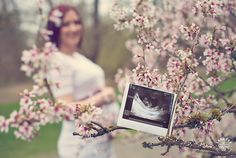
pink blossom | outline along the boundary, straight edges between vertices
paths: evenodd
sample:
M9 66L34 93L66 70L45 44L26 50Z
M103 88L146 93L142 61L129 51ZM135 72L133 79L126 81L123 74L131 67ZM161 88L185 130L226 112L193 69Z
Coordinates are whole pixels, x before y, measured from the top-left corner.
M206 59L202 61L203 65L206 66L207 70L207 74L212 73L210 72L216 71L225 73L229 73L231 69L232 63L231 58L230 56L231 52L222 53L217 51L218 50L212 49L206 49L204 52L204 56L206 56Z
M225 5L223 1L219 0L198 0L193 8L193 12L196 14L199 14L203 16L209 16L214 17L220 15L224 15L224 11L225 11L224 5Z
M9 120L6 119L2 116L0 116L0 132L4 132L7 133L9 129Z
M197 24L192 23L190 26L185 26L181 25L180 28L181 34L182 32L186 40L194 40L197 36L199 34L200 30L199 26L195 25Z
M222 80L222 78L218 77L219 76L215 77L212 76L208 78L207 81L211 86L215 86L219 84Z
M54 22L57 27L59 27L61 24L61 19L60 19L62 16L63 15L60 10L57 9L52 12L50 17L49 18L50 21Z
M43 38L48 41L49 40L49 36L50 36L54 33L52 31L44 29L43 28L40 32Z
M204 47L209 47L211 45L213 38L211 34L210 33L206 33L208 34L201 35L199 39L199 44Z
M36 48L38 47L33 47L33 49L25 51L23 51L21 60L22 60L23 63L21 67L21 70L25 72L28 77L32 77L37 87L37 91L39 95L41 95L45 94L45 85L44 79L47 78L48 71L52 69L55 70L59 70L59 68L58 63L53 60L54 56L57 51L56 47L52 43L48 42L46 43L45 43L43 48L42 49ZM55 83L50 83L53 84Z
M172 58L169 58L167 65L167 69L169 74L178 75L183 75L184 71L182 70L184 70L183 65L179 59L174 57L170 57Z
M133 20L132 18L131 24L134 26L143 27L147 28L150 27L151 24L150 23L147 17L146 17L142 15L140 15L136 13L133 14Z

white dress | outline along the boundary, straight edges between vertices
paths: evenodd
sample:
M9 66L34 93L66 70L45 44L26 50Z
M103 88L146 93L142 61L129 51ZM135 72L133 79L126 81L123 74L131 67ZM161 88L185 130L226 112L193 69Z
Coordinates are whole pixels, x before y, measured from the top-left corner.
M51 79L54 81L59 82L61 88L57 89L52 86L52 90L55 97L64 96L62 95L72 94L75 100L80 100L86 97L91 96L97 91L102 89L105 85L104 71L97 65L92 62L84 56L78 53L75 53L71 56L58 52L55 57L54 60L62 66L62 70L59 76L58 73L49 73L49 80ZM87 140L82 139L78 136L73 136L72 133L76 131L75 126L73 121L63 121L62 127L58 142L58 151L60 158L112 158L116 157L114 150L108 137L108 134L100 137ZM111 104L102 106L103 112L103 116L113 116L115 121L118 111L118 107L116 103ZM110 113L112 115L106 115Z

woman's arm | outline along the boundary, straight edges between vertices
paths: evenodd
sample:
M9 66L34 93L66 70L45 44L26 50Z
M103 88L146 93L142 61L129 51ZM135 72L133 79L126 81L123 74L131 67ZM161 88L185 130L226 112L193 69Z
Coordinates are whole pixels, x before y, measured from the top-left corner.
M100 106L111 103L112 102L115 100L115 93L112 87L105 87L101 92L97 93L94 95L86 99L78 101L75 101L72 94L68 94L68 95L58 97L55 99L63 100L69 103L74 103L72 102L79 104L92 104L99 107Z

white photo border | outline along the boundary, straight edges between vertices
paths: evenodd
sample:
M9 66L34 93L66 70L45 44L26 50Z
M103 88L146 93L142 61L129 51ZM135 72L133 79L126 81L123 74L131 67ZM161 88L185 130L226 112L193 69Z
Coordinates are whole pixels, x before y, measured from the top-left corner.
M134 129L140 131L149 133L161 136L165 136L163 137L170 135L172 130L174 118L175 111L176 107L175 102L176 104L176 96L178 96L174 93L173 93L159 89L147 87L140 85L139 85L132 83L127 83L123 95L122 102L118 118L117 125L123 127ZM174 95L174 98L172 104L172 108L169 121L168 128L161 127L149 124L147 124L123 118L123 114L124 112L127 99L127 97L130 85L135 85L146 88L154 90L156 90L171 94L172 95Z

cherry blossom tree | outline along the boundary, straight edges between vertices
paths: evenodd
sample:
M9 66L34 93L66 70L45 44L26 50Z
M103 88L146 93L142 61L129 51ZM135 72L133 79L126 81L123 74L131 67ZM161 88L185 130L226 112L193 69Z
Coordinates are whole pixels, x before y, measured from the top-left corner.
M134 32L137 37L126 42L127 48L132 52L133 56L132 60L134 64L134 68L130 70L126 69L124 70L120 69L116 75L116 79L118 87L121 92L124 90L125 83L129 82L169 91L177 94L176 110L174 126L171 136L165 137L158 137L159 142L151 143L144 142L143 147L152 148L156 146L166 146L168 150L162 154L167 154L172 146L178 146L183 154L183 156L190 156L193 154L201 156L205 153L215 156L221 156L236 157L235 152L231 151L231 144L235 142L235 136L227 135L228 125L235 123L235 116L236 108L235 100L231 99L236 90L235 87L227 91L223 91L219 87L229 80L235 79L236 75L236 62L233 56L235 55L236 33L235 27L236 17L236 2L232 0L195 0L191 1L183 0L168 0L154 3L148 0L134 0L128 7L122 6L121 2L115 1L111 13L111 15L115 22L114 26L116 30L121 31L127 29ZM109 128L101 126L97 133L111 131L117 127ZM183 139L187 137L191 139L191 141ZM198 153L195 151L203 151Z
M235 100L231 99L236 90L234 86L231 90L223 91L220 87L226 82L236 78L236 62L234 58L236 50L236 32L235 28L236 14L236 2L232 0L167 0L158 2L149 0L134 0L128 7L122 6L121 2L115 1L112 8L111 16L115 22L114 28L119 31L127 29L134 32L137 37L126 42L126 46L132 53L133 68L124 70L120 69L115 77L119 91L123 92L125 83L129 82L154 88L162 89L177 94L175 119L173 130L170 136L166 137L158 137L158 142L144 142L142 146L151 149L157 146L166 146L167 150L161 155L168 155L171 147L178 146L183 157L192 156L198 157L209 156L219 156L236 157L236 152L231 150L231 146L236 140L235 135L228 135L229 126L235 123L236 106ZM52 69L60 74L60 69L56 63L51 63L50 59L57 50L51 43L46 43L42 49L35 47L31 50L23 52L22 61L23 61L22 70L26 72L26 75L33 78L35 85L32 91L27 90L23 91L19 110L12 113L9 118L0 117L0 132L8 132L9 127L15 128L15 133L16 137L26 140L31 140L38 132L41 126L50 123L58 122L63 119L73 120L74 118L77 129L73 134L82 136L85 138L92 137L96 137L125 128L113 126L103 123L95 122L99 117L102 110L91 105L79 105L75 104L69 105L67 103L55 100L50 89L51 84L60 87L60 83L54 83L46 78L48 71ZM48 92L51 97L46 99L43 95ZM45 36L51 32L44 30L42 32ZM60 25L54 16L52 19ZM55 16L60 15L58 12Z

